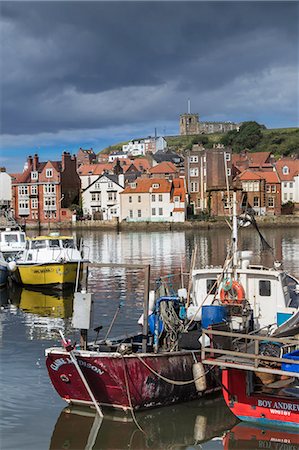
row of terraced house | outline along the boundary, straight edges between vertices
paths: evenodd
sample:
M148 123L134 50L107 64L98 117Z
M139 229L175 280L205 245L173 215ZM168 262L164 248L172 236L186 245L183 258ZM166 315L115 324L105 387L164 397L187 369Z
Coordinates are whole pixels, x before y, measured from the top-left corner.
M205 213L214 216L224 216L230 214L232 190L237 192L239 213L249 208L258 215L279 215L286 210L286 205L293 205L295 214L299 205L299 159L291 158L283 158L276 160L270 152L262 152L250 153L246 151L234 155L230 148L217 145L209 149L197 144L181 155L168 151L162 141L161 148L136 156L136 147L140 142L135 141L135 154L126 150L118 154L96 155L92 149L79 149L76 156L64 151L60 161L50 161L40 162L38 154L28 157L22 173L8 174L3 167L0 173L0 200L3 207L9 207L18 223L33 223L46 224L72 221L80 208L84 219L124 221L171 222L183 222L189 218Z

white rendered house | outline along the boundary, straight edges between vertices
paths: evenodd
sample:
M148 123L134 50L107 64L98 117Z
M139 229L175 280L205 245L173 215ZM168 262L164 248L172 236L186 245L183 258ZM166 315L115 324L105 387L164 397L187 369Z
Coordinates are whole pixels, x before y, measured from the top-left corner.
M110 220L120 217L120 192L122 192L124 187L124 174L116 175L104 174L96 178L87 188L82 191L83 215L102 220Z

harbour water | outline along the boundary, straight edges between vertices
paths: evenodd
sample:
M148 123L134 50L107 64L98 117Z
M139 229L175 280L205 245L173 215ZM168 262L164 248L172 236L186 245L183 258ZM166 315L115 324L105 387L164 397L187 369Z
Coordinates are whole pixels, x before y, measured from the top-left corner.
M267 432L237 423L221 399L216 397L178 405L136 413L136 419L143 432L138 429L130 415L117 414L107 411L101 423L90 410L67 407L52 387L45 368L44 349L59 343L59 329L68 337L79 340L71 327L73 292L33 291L14 286L0 290L0 371L1 377L0 430L0 448L4 450L83 449L221 449L268 448L299 449L298 435L278 430ZM182 282L181 272L188 272L193 248L196 244L198 249L196 267L223 264L230 236L230 230L217 230L166 232L112 232L90 231L74 235L78 239L83 238L85 256L94 262L123 263L131 265L130 269L116 268L91 268L88 275L88 288L94 295L94 327L102 325L101 336L106 335L113 316L117 316L110 335L118 335L138 330L137 322L142 310L144 279L143 270L133 268L133 264L151 264L151 288L155 288L155 279L172 274L177 276L166 279L170 284L177 285ZM239 239L241 248L253 250L253 260L255 264L273 265L273 260L283 260L285 269L299 278L299 230L295 228L271 228L263 230L264 237L273 248L273 252L262 252L258 234L251 229L243 229ZM95 337L92 331L90 339Z

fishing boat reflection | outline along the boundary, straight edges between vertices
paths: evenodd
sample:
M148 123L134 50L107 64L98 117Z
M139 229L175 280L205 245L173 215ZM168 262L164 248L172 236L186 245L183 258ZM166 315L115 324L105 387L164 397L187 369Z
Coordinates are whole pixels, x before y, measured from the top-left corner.
M73 299L74 293L72 289L64 290L62 291L49 289L45 290L38 289L38 290L23 288L20 294L20 301L19 308L25 312L34 314L45 317L62 318L70 318L72 315Z
M27 327L28 339L49 339L53 338L54 330L60 330L67 333L71 328L71 320L72 314L74 293L72 288L61 290L56 290L47 288L46 290L40 289L33 289L23 288L15 284L10 289L10 293L12 304L24 313L24 322Z
M136 419L143 432L138 429L130 414L105 412L103 421L90 409L76 407L66 408L61 412L52 435L50 450L66 449L70 450L85 449L122 449L127 448L140 450L145 449L161 449L177 447L184 449L191 445L196 445L221 435L235 424L236 420L220 397L202 401L195 401L136 413Z
M226 434L223 439L223 446L224 450L236 450L234 449L244 450L248 449L253 450L267 449L278 450L299 450L299 433L295 430L281 430L278 428L267 428L254 426L243 423L239 423L228 432Z

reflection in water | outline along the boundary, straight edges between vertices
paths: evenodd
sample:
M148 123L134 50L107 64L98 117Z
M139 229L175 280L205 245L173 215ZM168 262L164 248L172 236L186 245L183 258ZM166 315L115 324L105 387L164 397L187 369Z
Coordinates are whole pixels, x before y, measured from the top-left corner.
M257 427L243 423L239 423L226 434L223 440L223 444L224 450L247 450L245 449L254 450L266 449L277 450L299 450L299 432L295 430L281 430L278 428L267 428Z
M54 429L51 440L50 450L67 449L71 450L84 449L136 449L140 450L147 449L186 448L191 445L197 445L220 435L235 424L236 420L221 398L214 398L209 400L193 402L136 413L136 418L144 433L138 429L129 413L127 415L105 411L103 422L91 410L80 408L66 408L61 412Z
M10 288L10 301L13 307L17 307L25 314L24 318L24 322L27 326L28 334L28 339L48 339L53 337L54 331L56 334L59 330L66 332L70 329L73 306L73 301L74 293L72 288L63 290L57 290L48 288L45 290L41 288L29 289L13 284Z

